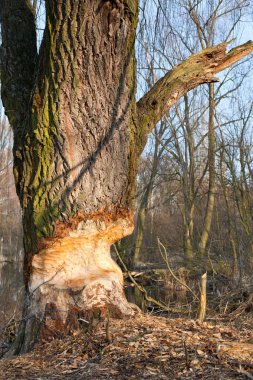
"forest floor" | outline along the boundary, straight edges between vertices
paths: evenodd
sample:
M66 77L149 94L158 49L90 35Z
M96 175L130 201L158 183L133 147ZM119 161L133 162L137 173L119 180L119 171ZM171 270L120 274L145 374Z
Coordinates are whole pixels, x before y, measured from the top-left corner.
M176 379L253 379L253 313L247 313L233 320L224 317L201 323L188 319L179 318L175 319L151 315L140 315L136 318L125 320L110 320L109 332L110 340L104 324L100 323L92 334L80 331L63 339L55 339L50 342L42 342L36 346L33 352L13 358L0 360L0 380L24 379L28 380L64 379L68 380L81 379Z

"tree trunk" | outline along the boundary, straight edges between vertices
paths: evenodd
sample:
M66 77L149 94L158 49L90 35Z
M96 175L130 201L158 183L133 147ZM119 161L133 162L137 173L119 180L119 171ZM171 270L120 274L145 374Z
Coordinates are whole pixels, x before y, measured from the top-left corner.
M233 270L232 268L233 283L234 287L237 287L241 281L238 252L237 249L235 236L234 229L235 229L232 222L231 213L231 208L228 189L225 178L224 172L224 168L223 168L225 160L224 159L224 141L223 136L221 133L222 139L222 145L220 151L220 179L224 198L226 206L227 219L228 229L228 234L233 257Z
M200 288L200 296L199 307L197 315L197 320L201 322L203 322L205 318L206 312L206 290L207 278L207 274L205 271L205 273L201 275Z
M155 144L153 157L151 171L149 179L147 184L142 195L137 217L136 232L136 236L133 249L133 255L132 259L134 267L138 267L139 264L143 262L141 255L141 249L143 241L144 233L145 222L148 210L148 205L151 197L155 179L157 172L159 161L159 157L160 153L158 149L159 145L159 141L156 136L157 132L155 130Z
M41 330L40 334L45 335L54 330L58 333L68 330L69 320L74 311L103 309L110 308L110 314L117 316L132 316L135 310L126 301L122 287L123 279L121 271L110 257L110 245L133 231L132 203L139 145L132 143L136 137L136 128L133 118L136 106L135 101L134 39L137 20L137 8L132 10L125 5L111 2L91 1L68 1L63 2L46 1L47 20L38 65L38 74L33 91L32 99L28 104L28 113L21 127L26 136L17 135L14 151L15 163L14 172L23 213L25 253L25 280L27 291L25 314L26 321L18 350L27 351L37 338L37 330Z
M212 219L215 199L215 129L214 125L215 109L214 88L214 84L209 84L209 112L208 135L208 164L209 172L208 170L209 178L209 184L207 206L206 205L205 215L203 229L200 240L198 252L201 263L203 264L203 259L205 259L205 252L208 239L211 228Z
M136 310L126 301L122 286L122 273L110 256L110 245L133 231L133 204L138 158L145 144L148 134L170 106L189 90L200 84L215 81L214 74L227 67L253 50L252 44L248 43L226 54L226 44L221 44L194 55L160 79L150 91L136 104L135 99L135 67L134 44L138 7L138 0L85 0L46 0L46 26L40 51L36 52L35 12L29 0L0 0L0 18L2 35L1 64L2 97L6 113L14 132L14 172L17 191L23 212L25 258L24 271L26 294L23 319L13 353L28 351L39 337L67 332L81 313L95 313L98 309L105 313L108 308L112 316L133 316Z

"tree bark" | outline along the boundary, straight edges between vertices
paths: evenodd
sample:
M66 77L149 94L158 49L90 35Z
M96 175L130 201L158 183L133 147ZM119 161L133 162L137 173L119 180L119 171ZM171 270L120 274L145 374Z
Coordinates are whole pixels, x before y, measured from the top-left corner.
M136 310L124 299L122 273L110 256L110 246L115 242L133 231L133 204L138 158L145 145L147 135L168 108L181 96L198 84L213 81L213 75L253 50L250 42L226 54L226 43L216 46L193 56L166 75L135 105L135 67L134 44L138 13L138 0L103 1L99 0L46 0L46 26L40 51L37 55L34 12L28 0L0 0L0 17L2 32L1 65L2 95L5 111L14 130L14 172L17 191L23 212L25 258L24 269L26 292L23 321L12 353L27 352L39 337L68 332L80 313L91 313L101 310L105 315L108 308L112 316L133 316Z
M136 232L136 236L133 249L133 255L132 259L134 267L138 267L138 265L142 263L141 250L142 245L143 241L144 233L145 222L148 210L148 206L154 185L155 178L157 174L157 172L159 161L159 157L161 153L158 148L159 146L159 140L157 139L155 133L155 142L154 153L152 158L152 162L151 171L147 184L143 192L141 199L140 204L137 215Z
M46 1L46 27L38 60L35 79L26 105L24 122L18 127L22 132L17 131L14 151L15 161L14 173L23 214L25 252L25 280L27 295L24 315L25 321L16 352L28 351L37 337L37 331L46 336L52 330L59 332L66 331L69 318L74 309L89 311L110 308L111 315L120 316L134 315L134 310L125 299L122 286L123 278L120 270L110 257L110 247L114 242L131 233L133 229L132 203L134 198L134 184L139 148L134 142L138 131L134 120L135 110L135 75L134 40L137 21L137 6L128 7L127 3L92 1ZM11 16L8 3L4 2L3 22L7 31ZM7 115L11 112L12 106L3 92L3 99ZM19 2L13 2L14 12L21 12ZM5 58L9 65L12 61L7 51ZM9 45L9 39L3 38L3 45ZM17 125L12 123L15 131ZM7 82L3 88L8 88Z
M222 139L222 145L220 149L220 160L219 164L220 168L220 180L226 207L227 216L228 232L229 239L232 251L233 261L233 268L232 273L233 283L234 287L238 287L241 281L238 252L236 244L236 240L234 231L234 227L232 222L231 213L231 208L228 189L225 178L224 170L223 166L225 161L224 158L224 141L223 136L221 133Z
M214 125L215 109L214 88L214 84L209 84L209 112L208 135L208 174L209 178L208 179L209 183L207 204L206 206L204 222L203 229L200 240L198 250L199 259L201 264L203 265L203 259L205 259L205 252L207 243L209 236L212 221L215 198L215 145L215 129Z
M193 242L194 216L195 210L195 163L194 140L194 136L193 129L191 126L190 119L189 100L187 95L184 96L185 112L185 120L186 149L185 160L187 164L188 170L184 170L182 179L184 202L183 218L184 224L184 249L186 262L187 266L191 267L193 262L194 255Z

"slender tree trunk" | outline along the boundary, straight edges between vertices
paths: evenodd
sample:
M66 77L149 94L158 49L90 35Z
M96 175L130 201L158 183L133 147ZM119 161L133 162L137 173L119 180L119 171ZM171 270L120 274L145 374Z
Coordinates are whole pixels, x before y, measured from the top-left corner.
M214 84L209 84L209 107L208 140L208 152L209 182L208 197L206 209L205 214L203 230L200 239L198 252L200 260L202 261L205 255L205 251L211 227L214 206L215 196L215 141L214 118L215 109L214 90Z
M146 208L141 205L137 215L136 235L134 247L133 252L133 256L132 258L134 266L137 266L142 262L141 257L141 248L143 240L144 229L144 225L146 216Z
M224 146L222 146L221 149L220 164L220 168L221 184L225 201L227 214L228 230L229 239L232 251L233 259L233 280L236 287L240 281L240 277L239 260L236 244L235 236L231 218L231 208L228 191L225 181L224 173L223 169L224 159Z
M187 266L191 267L194 258L193 239L194 218L195 208L195 198L194 194L195 190L195 161L194 142L194 138L193 127L190 120L190 111L188 95L186 94L184 97L185 111L184 119L185 127L184 134L185 132L185 151L184 166L187 166L183 169L182 184L183 188L184 204L183 212L184 226L184 248L186 263ZM177 143L178 146L181 145Z
M148 209L148 204L151 196L155 178L157 171L159 160L159 154L158 149L159 145L159 141L157 138L155 141L155 146L153 159L150 177L147 186L144 191L140 204L137 216L136 235L134 247L133 252L133 263L136 267L142 261L141 256L141 249L143 240L144 230L145 221Z
M193 241L193 228L194 224L193 222L194 210L194 206L192 206L187 219L187 223L185 227L185 237L184 241L185 249L185 255L187 266L191 267L192 265L193 260L194 256Z
M198 320L201 322L203 322L205 318L206 314L206 292L207 278L207 274L205 271L205 273L201 275L200 288L200 296L199 307L197 316L197 320Z
M252 256L253 252L253 242L252 231L253 227L252 214L250 204L250 196L251 192L249 188L248 189L247 176L245 170L246 165L244 149L245 149L243 140L239 140L240 156L240 175L238 179L237 167L232 157L229 157L229 166L232 178L233 192L237 209L240 217L241 224L246 235L250 249L251 254L250 257ZM248 265L252 266L252 261L249 257Z

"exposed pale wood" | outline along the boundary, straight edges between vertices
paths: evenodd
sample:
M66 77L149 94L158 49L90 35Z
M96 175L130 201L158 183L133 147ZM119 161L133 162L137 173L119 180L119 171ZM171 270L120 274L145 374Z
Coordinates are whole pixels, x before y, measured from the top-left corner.
M238 361L251 359L252 361L253 355L253 345L252 343L244 342L232 341L234 342L228 342L223 341L225 342L221 342L218 348L219 357L225 355L231 358L234 358L238 360Z
M206 290L207 278L207 274L206 272L201 276L200 289L200 297L199 308L197 318L200 322L203 322L205 318L206 312Z

